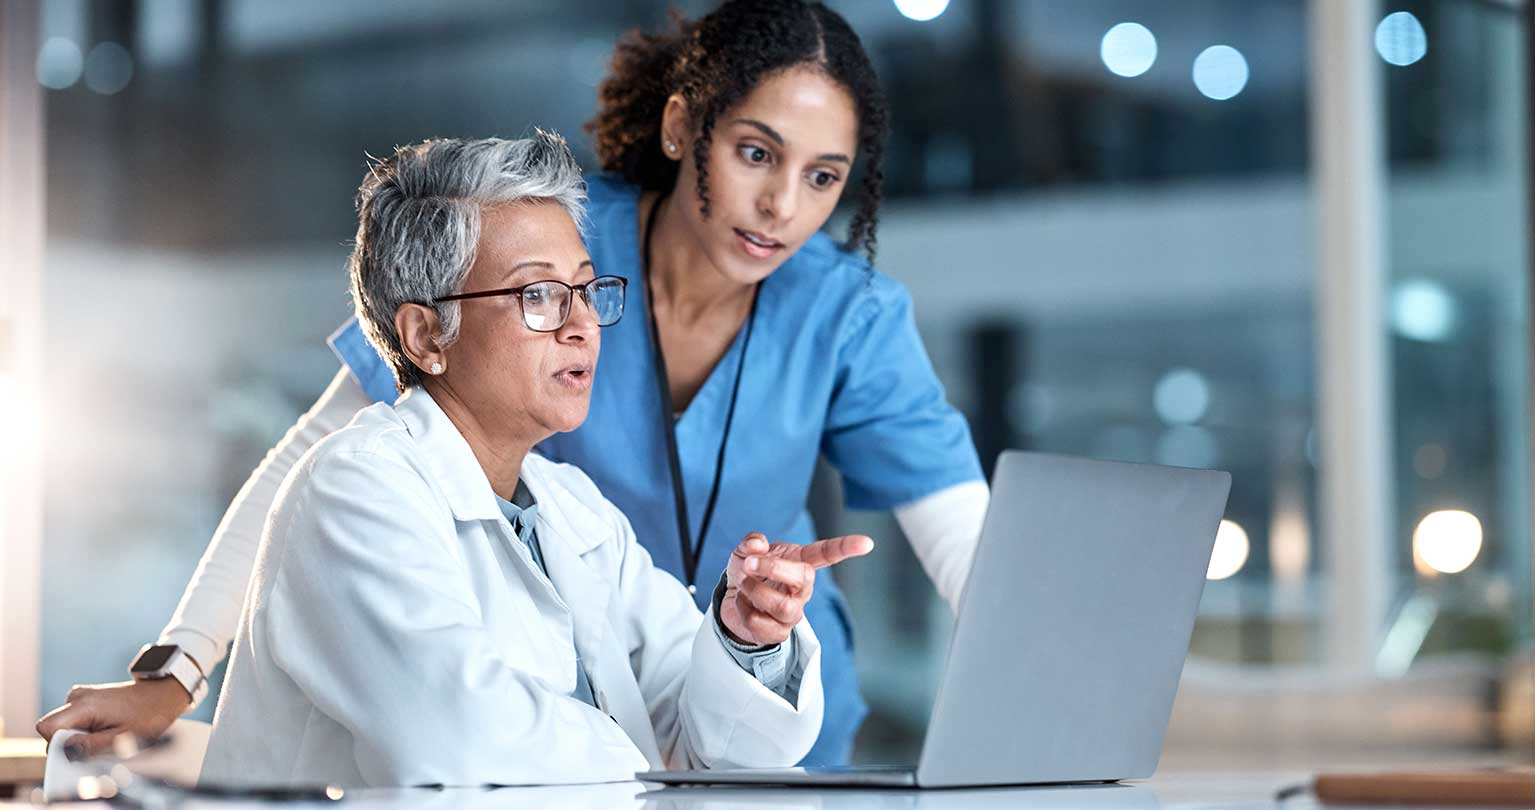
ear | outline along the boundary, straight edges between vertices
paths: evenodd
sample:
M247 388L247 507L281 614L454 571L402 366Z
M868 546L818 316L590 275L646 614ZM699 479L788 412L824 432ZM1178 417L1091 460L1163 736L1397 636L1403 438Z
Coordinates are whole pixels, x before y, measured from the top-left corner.
M433 308L418 304L408 303L399 306L394 317L395 328L406 356L423 374L431 375L434 363L439 365L439 372L446 368L446 356L439 347L436 339L440 332L440 321L437 313Z
M680 161L684 155L689 154L693 139L692 127L688 105L680 94L672 94L668 99L662 113L661 136L661 148L664 156L675 161Z

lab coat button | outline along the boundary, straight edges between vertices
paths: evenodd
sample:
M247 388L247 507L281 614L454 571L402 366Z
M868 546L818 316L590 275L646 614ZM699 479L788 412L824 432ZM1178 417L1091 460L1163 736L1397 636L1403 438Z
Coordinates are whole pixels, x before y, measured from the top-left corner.
M688 584L687 589L690 595L696 595L697 591L697 586L693 584Z

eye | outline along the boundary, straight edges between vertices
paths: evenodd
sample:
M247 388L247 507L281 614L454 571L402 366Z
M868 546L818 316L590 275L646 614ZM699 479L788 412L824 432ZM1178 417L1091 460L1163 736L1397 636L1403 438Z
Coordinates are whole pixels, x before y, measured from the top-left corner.
M811 174L810 180L813 186L819 189L823 189L828 188L834 185L840 180L839 176L833 173L824 171L816 171Z
M538 305L544 302L545 294L544 289L536 286L525 289L522 294L523 301L529 305Z
M771 154L765 149L759 146L749 144L739 147L739 153L743 159L750 163L757 164L761 164L769 162L771 158Z

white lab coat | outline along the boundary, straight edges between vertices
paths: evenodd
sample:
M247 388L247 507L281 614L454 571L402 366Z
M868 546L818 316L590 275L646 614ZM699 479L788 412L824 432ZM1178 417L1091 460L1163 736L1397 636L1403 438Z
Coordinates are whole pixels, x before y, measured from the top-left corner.
M805 621L794 629L801 684L794 707L734 662L679 580L654 566L624 517L580 470L529 455L521 476L539 504L537 532L550 577L545 578L508 524L467 442L426 392L416 388L395 404L366 407L349 425L312 447L284 482L266 527L241 619L201 778L216 784L466 785L590 782L632 779L634 772L658 767L791 766L808 751L819 731L823 708L817 640ZM572 698L578 650L600 709Z

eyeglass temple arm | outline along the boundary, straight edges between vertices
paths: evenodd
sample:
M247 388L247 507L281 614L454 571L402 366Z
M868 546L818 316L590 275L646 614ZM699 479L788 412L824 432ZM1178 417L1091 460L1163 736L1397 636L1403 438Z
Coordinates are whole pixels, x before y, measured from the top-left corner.
M434 298L432 303L439 303L457 300L492 297L507 295L520 294L522 288L514 288L512 289L506 289L476 292L472 293L462 293Z

